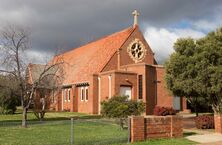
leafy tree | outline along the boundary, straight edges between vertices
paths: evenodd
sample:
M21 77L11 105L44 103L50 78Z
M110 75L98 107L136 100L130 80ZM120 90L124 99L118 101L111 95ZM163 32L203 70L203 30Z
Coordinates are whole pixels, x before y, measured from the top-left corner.
M198 105L208 104L203 102L209 102L213 109L215 113L221 112L222 98L222 79L221 81L222 75L222 29L218 29L216 32L212 32L203 38L200 39L195 42L192 38L184 38L178 39L174 46L175 52L171 55L169 59L165 64L166 69L166 73L165 77L167 88L171 90L174 95L181 96L185 96L191 103L194 107L197 113Z
M182 39L178 39L176 43L174 44L174 48L175 52L171 55L169 60L165 63L166 70L165 81L166 79L166 84L169 90L171 90L174 95L182 97L183 97L184 95L194 108L197 116L198 114L198 109L197 111L198 105L198 100L200 100L199 95L196 89L197 83L196 79L198 71L195 68L196 61L195 56L196 46L194 40L191 38L180 38Z
M144 113L145 108L145 104L143 102L139 102L132 100L128 100L128 96L115 96L106 101L101 102L102 106L101 114L106 117L110 118L114 118L119 119L119 122L122 129L123 129L124 123L128 116L135 115L135 116L140 115L143 111Z
M198 70L197 73L197 77L198 87L196 88L198 92L201 96L205 96L211 105L215 113L222 113L222 61L222 28L218 28L215 32L211 32L205 37L201 39L197 42L197 49L198 47L196 54L196 64L195 69Z

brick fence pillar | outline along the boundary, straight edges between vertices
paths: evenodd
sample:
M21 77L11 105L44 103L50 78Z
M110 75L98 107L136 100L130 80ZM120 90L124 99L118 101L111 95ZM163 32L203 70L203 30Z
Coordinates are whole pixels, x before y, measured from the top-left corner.
M183 137L183 126L182 117L177 115L172 115L171 118L171 137Z
M215 130L216 133L221 133L222 135L222 115L220 114L216 114L218 115L214 115L214 118Z
M145 135L144 124L144 117L142 116L132 116L131 119L131 142L142 141L145 139Z

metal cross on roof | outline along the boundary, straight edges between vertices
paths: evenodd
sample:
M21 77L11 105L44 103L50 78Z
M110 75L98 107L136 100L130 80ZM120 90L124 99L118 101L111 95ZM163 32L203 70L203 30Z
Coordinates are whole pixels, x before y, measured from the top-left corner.
M136 10L135 9L132 13L132 14L134 17L134 25L133 26L139 25L138 24L138 16L140 15L138 11Z

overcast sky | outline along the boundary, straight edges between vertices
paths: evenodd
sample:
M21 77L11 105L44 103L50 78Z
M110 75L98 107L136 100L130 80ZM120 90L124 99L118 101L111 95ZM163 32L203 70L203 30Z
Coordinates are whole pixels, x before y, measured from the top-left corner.
M173 51L173 43L180 37L188 37L199 38L204 36L208 32L213 30L218 27L222 26L222 0L43 0L0 0L0 28L9 23L13 23L29 27L31 31L32 49L28 50L29 60L33 63L43 63L58 51L65 51L79 46L83 44L128 27L133 24L133 18L131 14L134 9L136 9L140 12L139 21L139 25L147 41L150 45L155 54L157 61L162 63Z

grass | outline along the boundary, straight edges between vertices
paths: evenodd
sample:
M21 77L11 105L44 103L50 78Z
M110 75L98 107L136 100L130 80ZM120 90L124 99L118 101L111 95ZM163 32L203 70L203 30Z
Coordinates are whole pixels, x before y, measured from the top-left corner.
M27 128L13 127L0 127L0 144L9 145L63 145L70 144L70 121L66 121L49 121L44 124L31 125ZM100 120L95 119L93 120L78 120L74 122L74 140L75 144L80 145L89 145L100 144L102 145L107 144L122 143L127 142L127 130L122 130L115 124L108 122Z
M31 125L27 128L22 128L17 126L13 127L0 127L0 144L7 145L66 145L70 144L70 121L48 121L43 124ZM118 125L108 121L101 119L93 119L88 120L78 120L74 122L74 141L75 145L109 145L107 144L116 145L127 145L127 137L128 135L127 130L121 130ZM143 142L139 142L131 145L190 145L195 143L188 140L184 138L178 138L176 139L164 139L150 140Z
M132 145L194 145L197 143L188 140L184 138L175 138L171 139L155 139L149 140L142 142L133 143ZM128 144L123 144L126 145Z
M44 120L48 121L57 120L66 120L72 117L75 118L100 118L100 116L96 115L91 115L82 113L72 112L47 112L45 115L45 116ZM22 110L19 108L15 114L11 115L1 115L0 113L0 123L3 122L12 122L21 121L22 119ZM30 111L28 113L28 121L36 121L38 120L34 114Z
M128 134L127 130L121 130L119 126L112 120L100 119L94 119L101 116L97 116L80 113L66 112L50 112L46 113L45 120L47 121L39 122L31 111L28 114L28 120L33 123L29 123L28 128L20 128L20 122L22 117L21 110L19 110L13 115L0 115L0 144L3 145L70 145L70 137L71 123L69 118L72 117L78 119L74 121L74 141L75 145L109 145L107 144L116 145L127 145L127 140ZM132 145L185 145L196 144L184 138L178 138L176 139L164 139L150 140L142 142L133 143ZM185 136L192 135L192 133L186 133ZM12 123L17 122L17 125Z

